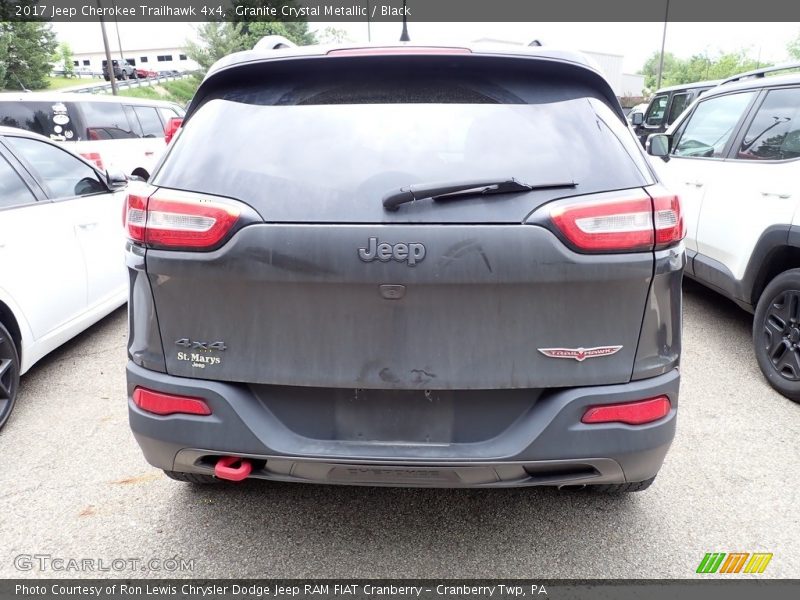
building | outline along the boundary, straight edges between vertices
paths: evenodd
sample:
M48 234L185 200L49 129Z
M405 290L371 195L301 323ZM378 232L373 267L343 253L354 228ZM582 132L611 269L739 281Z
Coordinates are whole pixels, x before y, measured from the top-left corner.
M122 56L130 63L139 68L155 71L166 71L175 70L182 71L198 69L197 63L188 58L183 48L174 47L160 48L146 48L132 49L125 46ZM97 72L102 72L102 62L107 58L102 48L88 52L73 52L75 70ZM117 50L111 50L112 60L119 60L121 53Z
M137 67L153 71L190 70L196 69L198 65L186 55L187 40L197 41L197 33L195 27L189 23L154 22L150 23L118 22L111 19L104 22L112 60L119 60L121 56ZM80 73L100 73L105 59L102 31L99 21L93 22L54 22L51 26L56 33L59 42L64 42L71 48L75 69Z
M622 55L583 50L579 52L590 58L604 75L609 82L616 96L620 98L627 97L642 97L644 85L644 75L623 73L624 56ZM518 45L520 43L507 40L488 38L475 39L475 43L511 44Z
M624 57L620 55L585 50L581 52L592 59L606 77L610 84L616 96L621 98L626 97L641 97L643 92L644 84L644 76L636 74L625 74L622 69Z

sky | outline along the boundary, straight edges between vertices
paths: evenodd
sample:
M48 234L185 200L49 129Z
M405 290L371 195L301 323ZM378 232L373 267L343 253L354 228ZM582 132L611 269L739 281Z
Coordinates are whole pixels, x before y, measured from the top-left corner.
M663 30L663 23L408 23L411 40L417 42L462 43L484 38L528 43L535 38L549 46L623 55L625 72L636 73L652 53L660 49ZM767 62L780 62L788 59L786 45L800 33L800 23L668 23L666 38L666 50L680 57L706 52L710 55L742 49L748 50L752 58ZM196 38L196 23L118 23L123 49L137 49L182 46L185 40ZM99 23L52 23L60 41L68 42L75 53L103 51ZM368 37L367 23L311 23L311 29L322 30L329 25L343 30L352 42L366 42ZM399 39L401 23L373 23L369 24L372 42L393 42ZM107 20L107 29L112 52L118 47L115 23Z

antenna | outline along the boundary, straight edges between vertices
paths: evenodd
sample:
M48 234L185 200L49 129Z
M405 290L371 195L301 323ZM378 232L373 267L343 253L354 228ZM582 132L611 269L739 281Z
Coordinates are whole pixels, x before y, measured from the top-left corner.
M409 36L407 26L407 17L406 0L403 0L403 14L402 18L403 20L403 24L402 31L400 39L401 42L406 42L411 40Z

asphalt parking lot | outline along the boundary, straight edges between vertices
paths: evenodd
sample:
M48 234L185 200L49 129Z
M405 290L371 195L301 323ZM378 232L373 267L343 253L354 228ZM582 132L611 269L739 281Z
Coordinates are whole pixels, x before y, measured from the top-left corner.
M255 483L231 487L197 488L174 482L146 464L128 429L124 389L126 316L123 308L40 362L24 379L15 413L0 435L0 450L7 463L0 471L0 576L93 576L89 573L40 571L52 559L91 559L96 568L109 567L114 559L192 559L194 569L176 572L112 569L101 576L293 577L446 577L617 578L692 577L705 552L771 552L775 555L762 577L800 578L800 407L773 392L762 379L750 348L751 317L717 295L688 282L685 295L683 374L678 434L657 481L647 492L613 497L539 489L493 490L425 490ZM43 555L51 558L22 560L14 564L17 556Z

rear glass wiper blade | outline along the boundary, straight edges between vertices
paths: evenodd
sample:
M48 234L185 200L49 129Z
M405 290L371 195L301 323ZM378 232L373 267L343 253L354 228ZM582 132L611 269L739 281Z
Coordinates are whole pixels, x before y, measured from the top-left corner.
M396 211L401 204L427 199L432 199L438 201L445 201L479 195L515 193L542 189L572 187L576 186L576 182L555 182L532 185L520 182L513 178L498 180L477 180L445 183L415 184L397 189L389 192L383 197L382 202L385 209L389 211Z

